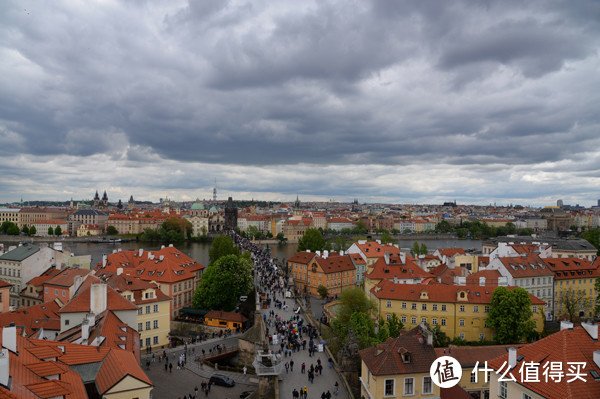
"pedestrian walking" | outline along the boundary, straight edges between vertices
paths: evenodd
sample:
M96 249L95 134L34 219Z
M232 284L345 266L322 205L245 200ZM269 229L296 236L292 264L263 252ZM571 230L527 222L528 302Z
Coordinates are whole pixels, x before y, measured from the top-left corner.
M338 381L336 381L334 387L334 395L338 396L337 395L339 391L339 385Z
M172 369L173 367L172 363L169 363L169 372L172 373Z
M247 368L245 365L243 368L243 374L246 375L247 373Z
M293 372L293 368L294 362L292 359L289 363L290 365L290 371Z

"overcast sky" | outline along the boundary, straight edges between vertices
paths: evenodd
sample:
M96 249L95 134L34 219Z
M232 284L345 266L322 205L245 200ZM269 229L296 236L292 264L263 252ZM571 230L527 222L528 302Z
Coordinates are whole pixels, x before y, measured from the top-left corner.
M554 205L557 199L590 207L600 196L600 1L585 1L277 1L21 1L3 2L0 14L0 201L86 199L106 189L111 202L131 196L139 200L211 198L215 178L220 200L227 197L285 201L300 199L400 203L439 203L452 199L464 204Z

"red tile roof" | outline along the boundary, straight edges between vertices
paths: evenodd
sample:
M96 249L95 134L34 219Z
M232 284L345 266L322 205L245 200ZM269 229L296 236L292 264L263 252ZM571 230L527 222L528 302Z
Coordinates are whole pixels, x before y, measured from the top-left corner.
M133 302L136 304L142 304L165 301L170 301L171 297L165 294L158 288L157 284L142 280L137 277L123 274L119 275L117 273L111 272L99 271L95 275L112 287L119 293L122 294L127 291L131 291L133 294ZM154 294L152 298L146 299L142 297L143 291L147 290L152 289Z
M107 355L100 369L96 378L96 384L101 395L105 393L116 384L128 375L151 386L152 384L135 359L129 352L121 350L112 350Z
M0 279L0 288L9 287L10 287L12 286L13 285L5 281Z
M440 248L437 250L440 254L440 255L448 257L452 257L456 255L466 255L466 254L463 248Z
M432 346L427 345L426 341L422 336L410 335L393 338L388 338L384 343L358 351L359 355L372 374L377 376L382 375L412 374L429 372L431 365L437 358L436 354ZM405 363L402 358L403 353L409 353L410 362Z
M562 280L586 278L596 278L600 277L600 269L597 263L592 264L591 262L586 259L570 258L545 258L544 261L555 274L555 280Z
M80 276L82 277L87 276L90 272L90 270L83 269L77 268L67 268L62 270L57 274L52 277L45 282L44 285L47 285L63 287L69 287L73 285L76 276Z
M526 257L504 257L498 258L512 276L514 278L536 277L541 276L552 276L553 273L542 258L540 258L537 254L533 254Z
M61 270L54 267L50 267L39 276L32 278L27 284L32 286L41 287L45 281L49 280L52 277L59 273L60 273Z
M44 303L19 309L13 312L5 313L0 314L0 327L7 327L13 323L13 325L24 328L24 332L26 336L30 336L40 328L60 331L60 317L58 313L60 308L56 300Z
M84 281L75 294L73 298L59 310L59 313L71 313L90 312L90 300L91 284L103 284L97 277L90 275ZM119 310L137 310L138 308L131 302L118 293L110 286L106 285L107 295L106 305L108 310L116 311Z
M466 302L470 303L489 304L494 290L488 287L461 286L432 283L428 285L416 284L395 284L389 280L383 280L370 290L379 299L418 301L454 303L463 301L458 301L458 293L462 291L467 293ZM533 305L543 305L546 303L529 293ZM421 299L421 292L427 292L428 299ZM509 289L513 289L517 287L506 287Z
M204 269L204 266L189 257L174 247L166 247L156 251L143 251L142 256L139 256L139 251L123 251L108 255L106 267L102 267L102 262L94 270L101 271L99 270L117 272L117 268L123 268L123 273L129 275L133 275L147 281L154 281L164 283L173 283L196 278L195 273ZM152 254L152 259L148 258L150 253Z
M290 262L302 264L308 264L316 255L317 254L311 252L303 251L304 252L299 252L293 255L292 257L288 258L288 262Z
M600 342L591 338L584 328L576 326L573 330L565 329L553 334L538 341L521 347L517 349L517 357L524 356L522 360L518 361L516 367L512 370L512 374L520 384L544 397L551 398L563 398L596 399L600 397L600 385L590 374L591 369L600 374L600 368L595 364L593 353L600 350ZM543 367L546 362L559 362L564 373L568 373L568 362L586 362L586 366L582 369L586 383L578 379L568 382L573 377L564 375L560 382L549 379L546 383L543 375ZM539 382L526 382L522 380L519 371L524 362L531 362L540 363L539 372ZM499 370L503 363L508 361L508 354L504 354L488 363L489 366L495 370Z
M498 279L502 276L499 271L495 270L481 270L477 272L470 275L466 277L466 284L470 286L474 285L479 286L481 277L485 278L485 286L494 287L498 287Z
M424 279L434 277L431 273L425 271L419 267L412 261L408 261L402 265L398 256L394 257L390 257L390 265L386 264L384 258L380 258L374 263L371 272L365 273L365 277L376 280L387 279L394 279L395 276L400 279L407 278L420 278Z
M386 252L387 252L393 255L397 255L401 253L400 249L392 245L386 244L380 244L374 241L369 241L363 244L356 243L357 246L367 258L384 257Z
M350 257L351 256L345 255L341 256L334 253L335 254L330 254L327 258L319 257L315 259L316 262L323 272L323 273L328 274L346 271L352 271L356 270L355 266Z

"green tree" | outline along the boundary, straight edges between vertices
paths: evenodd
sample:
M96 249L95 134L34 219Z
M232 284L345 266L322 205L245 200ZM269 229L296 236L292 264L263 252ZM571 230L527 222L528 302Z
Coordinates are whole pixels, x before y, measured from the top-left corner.
M113 226L112 225L107 227L106 231L108 235L116 235L118 234L118 230Z
M7 234L12 235L18 235L20 231L17 225L15 224L11 225L13 226L8 227L7 232Z
M279 244L285 244L287 242L287 238L285 236L283 232L281 232L277 234L276 238L279 242Z
M560 292L559 302L564 310L563 314L569 318L569 321L573 322L575 318L579 317L580 309L583 309L584 313L588 310L587 307L587 301L585 291L586 290L577 292L572 288L568 288L567 290Z
M339 306L338 306L336 319L344 325L347 325L352 314L356 312L366 314L368 317L377 307L375 301L369 299L362 288L358 287L352 287L343 290L339 297Z
M324 285L319 285L317 289L318 294L324 299L328 297L329 296L329 292L327 288L328 287L322 286Z
M519 343L525 337L527 337L534 332L534 322L531 318L533 314L531 307L531 299L528 292L520 287L510 290L505 287L499 287L494 290L490 304L490 309L488 317L486 321L488 325L496 330L496 341L500 344L512 344Z
M375 327L373 322L367 314L359 312L354 312L351 316L347 327L355 333L360 350L370 346L372 346L375 342Z
M600 233L600 229L591 229L587 231L582 233L581 233L580 237L586 240L591 244L597 249L600 249ZM597 255L600 255L600 250L597 253Z
M0 232L5 233L7 233L8 229L15 224L9 221L4 221L0 226Z
M394 313L393 312L390 318L387 322L388 329L390 338L391 337L397 337L402 329L404 328L403 324L396 314Z
M57 236L61 236L62 234L62 230L60 226L56 226L56 228L54 230L54 234Z
M347 250L351 244L349 240L343 236L339 235L334 237L329 241L329 244L333 250L338 252Z
M321 231L317 229L312 228L308 228L302 237L298 240L298 251L304 251L309 250L313 252L326 249L326 242L322 235Z
M436 225L436 229L434 229L438 232L445 233L451 232L454 230L452 226L448 221L443 220Z
M253 226L248 226L247 230L246 231L248 238L253 238L258 239L260 231L259 230L257 227L252 225Z
M48 227L48 232L47 232L49 236L50 236L54 235L54 229L52 227Z
M368 231L367 227L364 221L360 220L358 220L355 224L354 228L352 230L352 234L361 235L363 235L367 233Z
M31 228L29 230L29 235L34 237L37 232L37 230L35 226L31 226Z
M23 225L21 232L27 235L29 235L29 229L27 225Z
M420 246L419 243L415 241L411 250L410 249L411 256L416 257L420 255L426 255L428 254L428 250L425 244L423 242Z
M233 240L230 236L226 235L220 235L213 240L211 247L209 251L209 265L214 263L220 258L229 255L233 255L240 256L240 250L235 244Z
M193 306L197 308L217 310L232 311L236 305L240 296L247 295L251 292L253 286L252 277L252 262L248 256L238 256L229 254L219 257L216 261L207 267L194 294L193 302Z
M387 233L383 233L380 239L382 244L390 244L394 243L394 239Z
M400 234L400 230L395 228L391 230L391 234L393 235L397 235Z

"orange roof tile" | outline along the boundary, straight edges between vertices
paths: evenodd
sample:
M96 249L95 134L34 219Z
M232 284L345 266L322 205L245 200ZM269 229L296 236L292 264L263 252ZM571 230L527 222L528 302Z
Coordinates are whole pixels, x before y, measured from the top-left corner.
M63 287L69 287L73 285L76 276L79 276L83 277L89 274L91 272L89 270L77 268L67 268L62 270L57 274L52 277L45 282L44 285L47 285Z
M57 313L69 313L90 312L90 301L91 285L101 283L97 277L89 275L84 281L71 300L60 309ZM108 310L137 310L137 306L132 303L121 295L120 295L110 286L106 285L107 295L106 305Z
M416 284L394 284L392 281L384 279L370 290L377 298L382 299L403 300L419 302L420 301L454 303L458 302L458 294L461 290L467 293L467 297L465 302L472 303L489 304L494 290L488 287L460 286L432 283L428 285ZM545 305L545 302L530 294L532 305ZM421 299L421 292L427 292L428 299ZM517 287L506 287L509 289L513 289Z
M120 350L111 350L108 354L101 367L96 378L96 383L101 396L125 377L128 375L151 386L153 385L149 379L139 366L134 357L126 351Z
M498 258L505 267L507 271L511 274L513 278L535 277L542 276L552 276L553 274L552 270L546 265L545 261L536 254L532 254L526 257L504 257Z
M511 372L520 384L544 397L551 398L564 398L595 399L600 397L600 386L590 374L592 370L600 374L600 369L594 361L594 352L600 350L600 342L591 338L584 328L576 326L573 330L565 329L553 334L533 343L522 346L517 349L517 358L523 356ZM543 366L547 362L559 362L564 373L568 373L568 362L585 362L586 366L582 370L586 382L577 379L567 382L571 377L563 378L558 382L549 378L547 383L542 376ZM540 378L535 382L525 382L527 379L522 379L519 370L524 362L531 362L540 363L542 367L538 367ZM508 354L504 354L488 363L489 366L495 370L499 370L503 363L508 361Z

